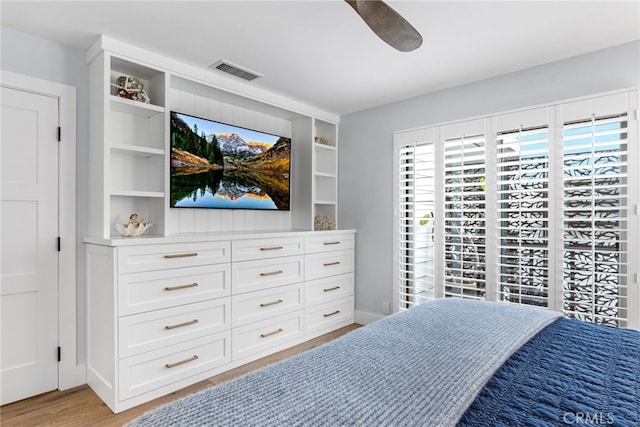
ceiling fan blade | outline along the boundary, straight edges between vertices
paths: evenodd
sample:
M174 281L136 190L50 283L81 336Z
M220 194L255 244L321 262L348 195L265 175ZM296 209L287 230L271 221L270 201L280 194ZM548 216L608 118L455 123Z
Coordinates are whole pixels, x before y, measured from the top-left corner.
M391 46L400 51L407 52L414 50L421 46L422 42L422 37L415 28L393 9L381 0L345 0L365 22L380 38Z

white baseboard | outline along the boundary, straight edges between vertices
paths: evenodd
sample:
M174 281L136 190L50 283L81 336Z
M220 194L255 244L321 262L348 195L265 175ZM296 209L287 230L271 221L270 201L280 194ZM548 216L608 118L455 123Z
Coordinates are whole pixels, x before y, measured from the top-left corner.
M361 311L355 310L355 323L365 325L372 323L385 317L385 315L376 314L368 312Z

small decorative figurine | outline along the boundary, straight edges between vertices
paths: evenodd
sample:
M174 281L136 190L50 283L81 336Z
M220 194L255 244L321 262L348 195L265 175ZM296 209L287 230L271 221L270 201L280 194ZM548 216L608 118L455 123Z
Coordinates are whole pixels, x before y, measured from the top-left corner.
M329 141L327 137L322 136L318 136L314 138L314 141L317 143L325 145L329 145Z
M145 91L142 83L136 78L131 76L126 76L124 75L117 78L116 83L112 83L113 86L117 88L117 96L145 103L150 103L150 99Z
M129 216L129 222L126 224L116 224L116 229L117 227L119 233L125 237L135 237L140 236L144 233L146 229L150 227L153 223L149 221L143 220L138 220L138 216L135 212Z
M314 220L314 226L315 230L335 230L336 226L335 221L331 218L327 216L316 216Z

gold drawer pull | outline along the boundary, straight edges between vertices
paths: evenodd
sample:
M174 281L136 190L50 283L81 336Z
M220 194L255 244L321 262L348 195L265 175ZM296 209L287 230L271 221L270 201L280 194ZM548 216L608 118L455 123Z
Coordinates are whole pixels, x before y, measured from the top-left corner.
M260 250L263 251L279 250L283 249L283 246L273 246L271 247L261 247Z
M278 271L262 273L260 273L260 276L265 277L263 276L268 276L282 274L283 272L282 270L278 270Z
M336 287L326 288L325 287L324 292L329 292L335 290L340 289L340 286L334 286Z
M166 291L171 291L176 290L190 288L199 286L197 285L199 284L194 282L189 284L173 286L168 286L163 289Z
M334 261L336 262L324 263L325 268L327 266L332 266L340 264L340 262L338 261Z
M280 329L267 333L266 333L259 335L263 338L264 338L280 333L284 331L282 328L278 328Z
M177 362L164 364L166 368L171 368L190 362L200 359L199 358L197 355L195 355L191 357Z
M198 320L196 319L189 321L172 325L169 325L165 326L165 329L169 329L167 330L173 329L198 323Z
M164 255L164 258L169 259L177 258L192 257L198 256L198 253L193 252L195 253L190 253L174 254Z
M340 310L337 310L331 313L326 314L322 315L326 318L327 317L329 317L340 313Z
M266 303L262 303L261 302L260 307L267 307L273 305L280 304L278 303L283 303L283 300L281 299L278 300Z
M333 241L329 242L324 242L324 245L337 245L341 243L340 241Z

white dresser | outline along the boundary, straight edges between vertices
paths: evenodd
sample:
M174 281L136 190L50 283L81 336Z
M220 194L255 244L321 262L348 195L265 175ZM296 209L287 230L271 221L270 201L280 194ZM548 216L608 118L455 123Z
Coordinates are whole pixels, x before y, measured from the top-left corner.
M113 239L109 240L87 238L87 382L114 412L121 411L233 368L347 325L354 323L354 230L315 232L283 232L210 234L156 238Z

